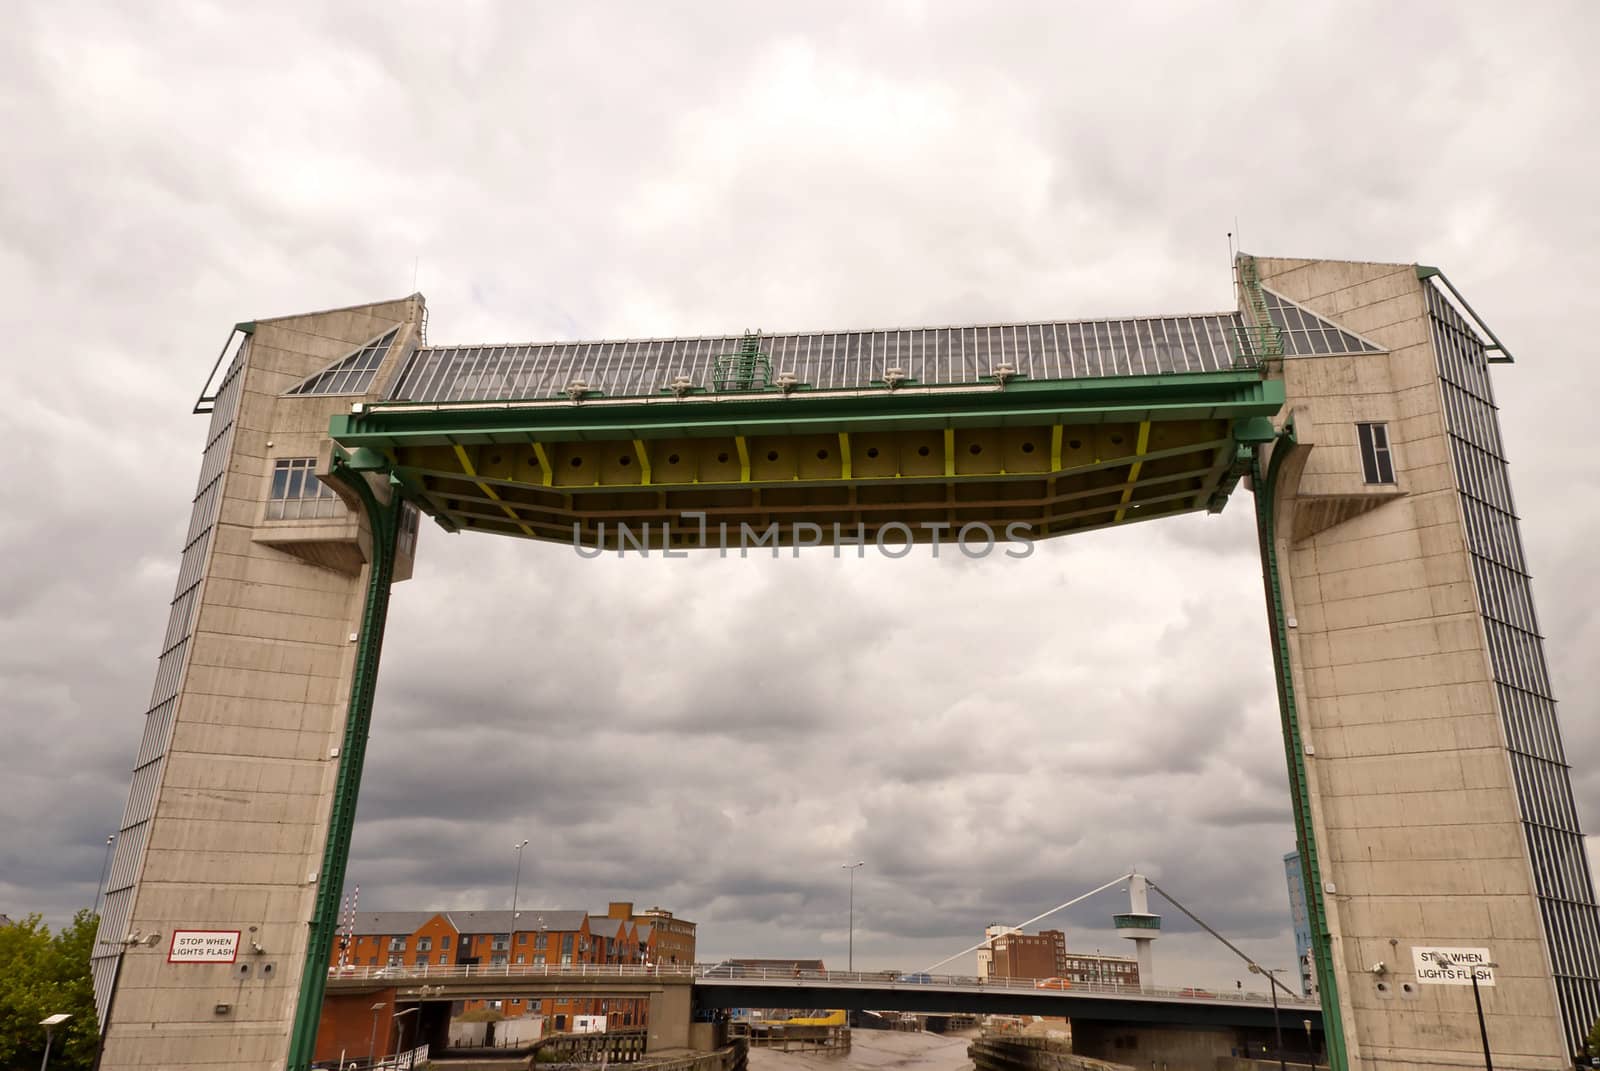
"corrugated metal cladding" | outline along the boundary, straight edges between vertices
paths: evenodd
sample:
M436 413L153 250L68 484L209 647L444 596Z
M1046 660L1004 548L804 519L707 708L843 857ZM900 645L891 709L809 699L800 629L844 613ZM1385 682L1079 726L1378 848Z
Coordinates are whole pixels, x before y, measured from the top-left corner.
M1539 632L1484 348L1480 337L1434 285L1425 286L1443 394L1453 464L1465 519L1479 607L1484 620L1494 677L1542 917L1569 1043L1581 1052L1584 1036L1600 1016L1600 917L1583 837L1578 823L1541 636Z
M248 356L249 336L242 338L216 395L189 526L181 556L176 589L157 666L156 679L146 715L145 728L120 829L106 881L97 942L91 960L97 1010L103 1030L123 948L118 942L126 935L134 884L138 875L164 759L171 737L173 718L186 652L199 602L201 577L221 499L227 459Z
M983 383L1003 363L1030 379L1062 379L1217 371L1256 365L1252 354L1241 352L1240 316L1229 313L1130 319L847 332L762 335L760 343L775 377L789 372L805 385L818 390L866 388L892 368L921 384L950 385ZM413 354L388 394L391 400L434 402L534 399L560 396L575 379L608 397L657 396L681 375L703 390L711 386L718 357L735 353L742 339L736 336L504 345L425 347Z

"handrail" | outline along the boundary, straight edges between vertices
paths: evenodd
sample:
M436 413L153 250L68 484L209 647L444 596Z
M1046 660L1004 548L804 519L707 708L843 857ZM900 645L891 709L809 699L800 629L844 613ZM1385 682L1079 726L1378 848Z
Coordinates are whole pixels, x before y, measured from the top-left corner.
M937 987L982 991L995 989L1033 991L1042 996L1080 995L1239 1002L1267 1004L1270 995L1253 991L1213 991L1197 987L1153 987L1107 982L1060 982L1022 978L978 978L974 976L874 971L804 970L722 964L671 964L667 965L599 964L507 964L452 964L446 965L356 966L329 969L329 979L362 981L375 980L418 981L483 978L564 978L575 982L612 979L686 978L711 982L763 981L834 986L868 986L895 990ZM1316 1000L1281 997L1278 1005L1311 1008L1320 1007Z

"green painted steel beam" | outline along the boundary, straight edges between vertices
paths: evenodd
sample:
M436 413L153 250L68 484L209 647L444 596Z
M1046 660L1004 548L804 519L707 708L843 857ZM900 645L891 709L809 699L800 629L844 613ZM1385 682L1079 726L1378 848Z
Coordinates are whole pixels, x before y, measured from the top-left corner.
M1293 813L1323 1015L1325 1041L1330 1071L1348 1071L1349 1060L1339 1001L1338 979L1332 957L1332 944L1318 850L1311 810L1311 799L1288 640L1287 619L1276 547L1274 497L1283 460L1297 447L1292 424L1281 433L1264 474L1257 450L1250 448L1249 468L1254 490L1260 548Z
M307 951L290 1038L287 1065L288 1071L307 1071L312 1065L336 927L339 902L345 878L367 744L394 569L402 499L399 484L391 479L389 502L380 502L363 474L352 469L346 458L335 454L332 477L356 493L370 524L372 551L332 806L307 941Z
M1431 278L1437 278L1440 282L1468 313L1476 325L1482 329L1489 337L1490 343L1483 344L1486 351L1499 351L1500 357L1486 357L1487 363L1514 363L1514 357L1501 342L1490 327L1476 312L1441 269L1434 266L1417 264L1414 270L1419 281L1425 281Z
M421 445L517 444L533 441L573 441L813 434L923 428L1010 427L1172 420L1231 419L1273 416L1285 402L1283 384L1251 371L1056 381L1023 381L995 390L940 390L911 395L906 392L815 394L809 396L599 404L488 404L421 406L405 403L374 405L332 418L330 432L343 445L394 448Z

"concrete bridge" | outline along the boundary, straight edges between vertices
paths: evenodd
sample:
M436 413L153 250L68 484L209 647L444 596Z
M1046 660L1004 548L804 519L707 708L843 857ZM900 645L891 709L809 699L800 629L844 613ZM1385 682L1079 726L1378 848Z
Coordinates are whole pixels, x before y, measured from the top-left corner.
M1213 992L1198 988L1143 988L1075 983L1066 989L1042 988L1027 979L994 979L984 982L970 976L838 971L787 971L719 965L672 966L584 965L561 967L504 964L406 967L360 967L328 975L328 1000L388 992L396 1005L443 1004L459 1000L567 996L649 999L648 1050L712 1047L694 1034L696 1013L747 1007L771 1007L1066 1017L1084 1023L1215 1029L1271 1029L1275 1010L1268 994ZM1320 1040L1323 1016L1318 1003L1279 997L1277 1015L1288 1029L1300 1033L1306 1021Z

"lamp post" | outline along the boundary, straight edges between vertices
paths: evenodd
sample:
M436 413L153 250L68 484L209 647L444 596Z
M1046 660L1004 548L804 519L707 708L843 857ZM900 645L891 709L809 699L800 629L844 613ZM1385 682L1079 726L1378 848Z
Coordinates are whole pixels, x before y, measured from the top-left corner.
M525 839L512 846L516 854L516 867L513 890L511 920L511 931L515 930L517 914L517 905L520 882L520 873L523 849L528 846L529 841Z
M1272 1002L1274 1026L1278 1059L1280 1066L1280 1071L1287 1071L1283 1048L1283 1042L1277 997L1277 982L1275 977L1276 973L1283 973L1282 969L1267 969L1253 962L1248 965L1251 972L1267 976Z
M848 969L853 973L853 878L856 870L864 865L864 861L858 861L852 864L841 864L842 868L849 872L849 918L848 941Z
M1471 982L1485 1060L1486 1071L1493 1071L1492 1059L1479 987L1479 970L1491 970L1498 967L1498 963L1489 962L1485 963L1469 963L1464 965L1471 973ZM1461 966L1454 958L1446 954L1434 953L1434 961L1443 967Z
M46 1036L46 1046L40 1071L47 1071L53 1038L53 1030L72 1017L69 1013L58 1013L51 1015L40 1021L40 1025L45 1028Z
M387 1006L385 1001L372 1004L373 1019L372 1028L369 1038L369 1057L368 1066L370 1067L375 1063L376 1051L375 1044L378 1013Z
M92 914L98 917L100 899L107 877L115 834L107 836L103 859L102 870L96 890Z
M394 1017L397 1034L397 1042L395 1054L397 1058L404 1049L403 1037L405 1024L403 1021L406 1016L420 1013L420 1007L414 1007L398 1012Z

